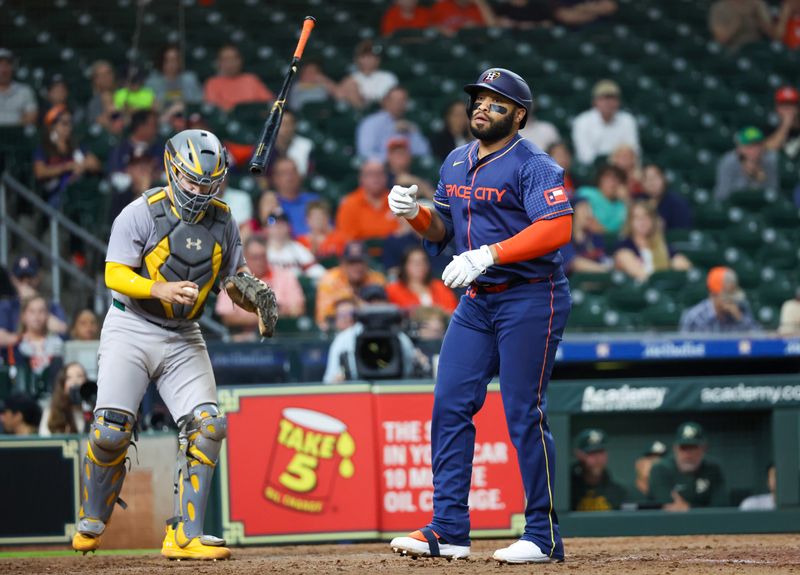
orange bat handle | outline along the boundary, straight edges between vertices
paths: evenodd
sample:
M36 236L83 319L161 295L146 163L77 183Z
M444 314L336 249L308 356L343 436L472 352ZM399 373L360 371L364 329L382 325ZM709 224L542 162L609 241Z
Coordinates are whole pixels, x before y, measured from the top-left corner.
M298 60L301 59L307 42L311 32L315 25L316 21L313 16L306 16L303 24L303 28L293 57Z

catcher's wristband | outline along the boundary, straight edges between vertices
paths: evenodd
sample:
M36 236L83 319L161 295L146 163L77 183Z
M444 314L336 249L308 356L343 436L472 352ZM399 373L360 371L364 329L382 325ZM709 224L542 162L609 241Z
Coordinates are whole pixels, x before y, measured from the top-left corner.
M419 204L419 210L416 216L412 219L407 220L414 230L423 235L430 227L432 219L432 215L431 210L427 207Z

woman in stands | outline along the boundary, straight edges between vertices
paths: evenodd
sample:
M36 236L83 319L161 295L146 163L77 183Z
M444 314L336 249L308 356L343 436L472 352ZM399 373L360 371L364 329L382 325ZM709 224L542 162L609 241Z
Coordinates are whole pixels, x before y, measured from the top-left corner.
M49 406L44 410L39 431L40 435L83 433L86 425L86 415L82 407L83 401L81 394L81 387L89 381L86 372L81 363L71 362L61 369L55 379L52 397ZM88 414L91 421L91 410Z
M34 173L38 186L44 193L46 201L53 207L60 208L67 188L87 172L100 172L102 168L101 163L95 155L75 144L73 137L72 115L65 105L58 105L51 108L45 115L42 130L42 143L34 152Z
M595 224L595 220L591 205L585 199L577 198L573 202L574 212L573 216L572 239L570 243L562 246L561 251L564 262L564 267L567 273L603 273L610 272L613 268L613 260L606 254L604 237L592 231Z
M77 312L69 333L71 340L78 341L90 341L99 340L99 322L95 313L91 310L87 308Z
M145 85L153 90L158 105L162 111L167 109L177 103L201 103L203 93L202 88L194 72L184 70L180 50L177 45L170 44L163 47L156 62L157 70L153 71L147 79Z
M48 318L49 314L47 302L43 296L35 295L24 300L21 307L19 325L20 339L15 351L14 355L19 375L25 374L27 382L23 385L30 388L23 391L39 396L50 389L56 370L60 367L63 354L63 341L56 335L49 332L48 327Z
M469 129L469 119L466 112L466 103L462 100L455 100L447 108L443 116L444 124L443 129L432 135L431 142L433 154L442 162L454 148L464 145L473 139Z
M642 172L640 159L638 153L632 146L626 145L621 145L614 150L609 159L609 163L620 168L626 174L626 181L630 196L634 198L638 197L642 192Z
M676 252L668 246L664 235L662 223L655 208L645 202L635 202L629 211L628 217L624 230L624 238L618 246L614 256L616 267L638 282L645 282L653 272L669 270L681 271L691 269L691 262L683 255Z
M457 299L453 291L446 287L441 280L432 278L430 262L427 254L421 246L415 246L406 251L401 262L398 280L388 285L386 290L389 301L401 308L412 309L420 305L429 306L436 306L451 314L456 309Z

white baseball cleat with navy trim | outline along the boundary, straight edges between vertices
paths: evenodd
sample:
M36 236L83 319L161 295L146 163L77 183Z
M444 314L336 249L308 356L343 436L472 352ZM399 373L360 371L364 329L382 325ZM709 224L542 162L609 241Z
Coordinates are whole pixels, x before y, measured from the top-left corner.
M407 536L393 538L390 544L394 552L403 555L407 555L413 557L440 557L450 559L464 559L470 556L470 547L453 545L440 542L440 536L428 527L415 531Z
M535 543L525 540L519 540L508 547L496 550L492 558L502 563L516 564L557 562L558 560L554 559L543 553Z

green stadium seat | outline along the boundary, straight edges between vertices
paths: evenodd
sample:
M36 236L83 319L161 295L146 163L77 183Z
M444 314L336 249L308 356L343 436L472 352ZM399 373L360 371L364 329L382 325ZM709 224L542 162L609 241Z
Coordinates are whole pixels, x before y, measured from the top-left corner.
M662 296L657 302L649 305L640 312L639 318L645 325L661 329L677 330L681 316L683 310L672 300Z
M573 290L578 289L591 294L596 294L605 293L608 288L612 285L612 273L596 273L576 272L569 275L569 279L570 285Z
M771 194L762 189L749 189L732 193L728 200L731 205L738 206L752 210L759 210L775 201L776 197L774 193Z
M666 270L664 271L656 271L649 278L647 283L648 287L655 289L662 292L677 292L683 288L687 282L687 272L683 271Z

